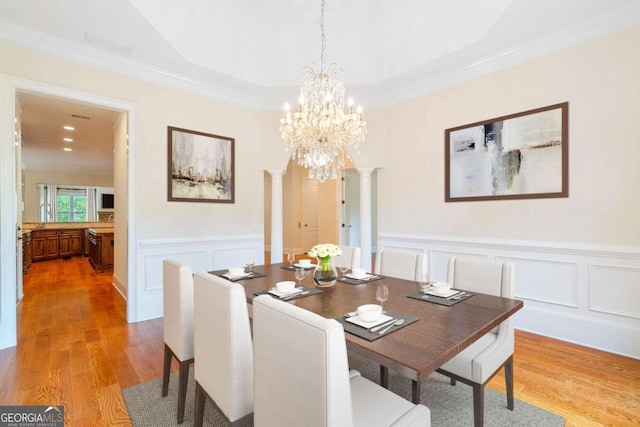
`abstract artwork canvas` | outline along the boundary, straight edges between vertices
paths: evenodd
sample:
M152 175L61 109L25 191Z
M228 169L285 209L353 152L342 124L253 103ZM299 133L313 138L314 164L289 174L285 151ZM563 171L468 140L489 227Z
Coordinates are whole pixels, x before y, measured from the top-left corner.
M562 103L445 130L445 202L510 199L568 197L568 103Z
M168 201L205 202L234 203L234 139L232 138L172 127L168 127Z

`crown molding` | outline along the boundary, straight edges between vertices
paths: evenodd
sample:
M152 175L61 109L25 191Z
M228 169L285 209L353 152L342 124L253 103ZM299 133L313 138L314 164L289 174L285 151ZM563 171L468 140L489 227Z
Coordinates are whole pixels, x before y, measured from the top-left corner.
M589 22L574 26L492 56L476 59L471 62L462 57L454 61L454 65L435 62L379 83L359 85L350 85L350 90L366 108L384 108L447 87L480 77L626 28L640 23L640 4L636 3L610 12ZM294 86L282 87L269 87L256 85L213 73L205 79L194 77L145 64L91 47L52 36L0 20L0 41L81 64L156 84L192 93L259 111L279 111L284 100L288 99L300 89Z

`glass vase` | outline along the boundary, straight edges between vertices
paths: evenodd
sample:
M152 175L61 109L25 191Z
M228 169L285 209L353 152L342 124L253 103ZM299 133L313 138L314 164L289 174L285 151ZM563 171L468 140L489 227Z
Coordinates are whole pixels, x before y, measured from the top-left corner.
M334 259L330 258L325 260L317 259L316 267L313 274L313 279L315 283L318 287L330 287L335 285L337 281L338 277L337 269L335 267L332 260Z

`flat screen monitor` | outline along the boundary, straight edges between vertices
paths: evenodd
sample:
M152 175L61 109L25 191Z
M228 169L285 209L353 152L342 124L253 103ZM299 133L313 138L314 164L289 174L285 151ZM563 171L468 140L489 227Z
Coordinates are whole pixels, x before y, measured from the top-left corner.
M104 194L104 193L101 195L102 199L102 209L114 209L114 195L112 194Z

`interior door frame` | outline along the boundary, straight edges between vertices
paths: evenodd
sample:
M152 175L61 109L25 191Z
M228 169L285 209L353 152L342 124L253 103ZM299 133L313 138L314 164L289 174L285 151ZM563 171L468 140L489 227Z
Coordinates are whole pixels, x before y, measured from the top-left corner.
M137 322L137 294L135 262L137 258L136 243L136 234L137 224L136 220L137 156L138 139L137 124L137 106L130 102L89 93L50 84L21 78L0 73L0 201L0 244L3 250L0 254L0 349L15 346L17 342L17 323L16 288L17 274L22 274L16 267L17 222L16 171L15 163L16 152L14 144L14 128L15 106L17 92L29 92L40 95L56 97L127 113L128 139L127 188L127 271L126 275L127 289L127 322Z

